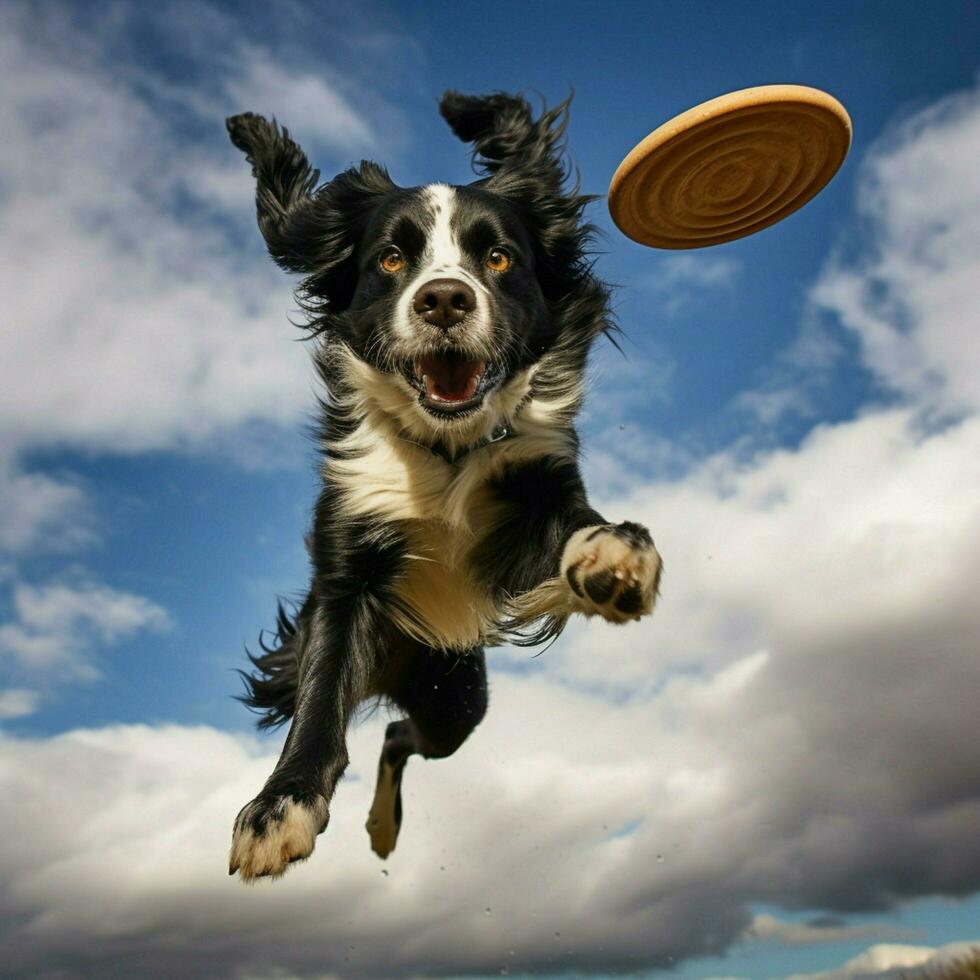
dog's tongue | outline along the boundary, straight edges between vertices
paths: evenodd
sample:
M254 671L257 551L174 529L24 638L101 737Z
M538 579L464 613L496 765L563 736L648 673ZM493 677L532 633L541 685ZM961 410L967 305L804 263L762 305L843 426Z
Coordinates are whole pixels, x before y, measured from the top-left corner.
M486 365L484 361L469 361L453 357L425 357L418 364L424 380L428 397L436 401L455 402L464 402L472 398L475 394Z

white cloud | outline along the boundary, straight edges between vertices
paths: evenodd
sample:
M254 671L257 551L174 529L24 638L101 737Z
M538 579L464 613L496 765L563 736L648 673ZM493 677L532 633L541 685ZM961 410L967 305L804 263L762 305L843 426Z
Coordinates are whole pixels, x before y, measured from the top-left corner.
M79 547L92 539L93 523L89 502L79 482L64 478L58 479L46 474L26 472L0 446L0 552L22 554L29 551L47 550L62 551Z
M344 97L308 73L275 67L259 45L248 45L234 32L221 36L222 51L239 51L240 58L216 58L217 89L195 100L181 89L171 93L191 120L214 129L214 139L194 142L171 128L152 100L162 97L150 78L133 84L134 67L109 63L109 43L90 26L51 17L31 18L17 5L5 9L0 22L0 50L6 69L0 123L5 136L0 147L0 322L0 438L8 447L62 444L112 452L213 445L251 423L293 424L313 406L308 355L289 322L292 283L265 257L254 222L253 189L246 162L224 137L223 113L244 108L266 109L311 127L323 145L346 151L371 139L370 129ZM223 232L213 220L216 210L235 230ZM112 18L103 18L98 28L109 37Z
M786 415L814 418L825 398L831 372L846 352L825 323L828 317L858 342L860 359L885 394L897 394L933 414L973 411L980 405L980 384L973 366L980 362L980 311L975 284L980 280L980 236L976 231L976 216L980 208L980 177L972 163L980 152L980 88L955 93L918 112L878 141L860 165L856 203L862 229L827 262L807 297L803 330L778 359L765 386L740 393L734 403L770 427Z
M933 622L942 633L975 623L969 584L980 571L980 505L974 488L980 484L980 419L972 418L930 435L919 431L913 411L898 409L871 413L852 422L819 428L795 451L770 451L745 462L732 452L711 457L680 480L641 486L627 496L598 502L608 519L637 519L649 525L666 563L659 611L649 625L625 630L596 621L579 627L545 656L570 679L619 691L654 690L669 669L723 663L761 650L849 650L876 658L876 647L902 643L912 622ZM618 651L613 660L596 656L596 649Z
M737 260L728 257L704 253L685 253L658 256L655 271L637 284L638 288L647 290L655 296L668 316L674 316L691 308L710 290L729 290L734 285L741 266Z
M385 718L376 717L352 732L352 766L334 801L331 823L311 861L292 870L284 881L245 888L225 873L230 824L239 806L257 791L275 760L277 747L206 728L120 726L45 739L0 741L3 798L17 800L0 843L0 876L10 917L6 944L24 975L70 955L77 975L132 972L137 964L164 963L171 976L236 975L406 975L630 970L720 951L744 938L752 901L821 905L886 902L905 894L962 889L980 857L974 832L980 808L963 800L969 769L942 787L930 786L920 758L877 755L890 732L858 731L864 749L821 731L820 710L801 711L801 700L828 704L824 689L788 683L771 659L755 658L711 675L674 679L657 696L616 704L566 686L559 678L494 676L492 712L452 760L410 761L405 782L405 822L399 848L383 866L370 852L364 828ZM932 750L943 757L956 739L976 744L961 717L929 717ZM876 695L883 704L895 696L898 679ZM853 697L866 710L867 688Z
M0 651L31 671L49 671L53 668L66 669L74 676L87 677L97 676L97 672L88 655L94 646L113 644L142 630L160 630L169 627L170 621L166 611L147 598L93 583L83 583L78 585L50 584L39 587L17 582L12 591L13 619L0 624Z
M784 417L795 416L810 419L818 417L821 403L826 402L833 371L838 365L843 351L842 346L821 323L815 304L808 301L805 307L802 327L794 341L774 359L768 370L766 379L759 387L742 391L734 398L734 408L754 416L768 432Z
M9 720L29 716L35 712L40 697L37 692L25 689L15 689L0 690L0 720Z
M796 974L786 980L927 980L931 977L941 978L945 976L943 968L971 954L980 956L980 942L957 942L939 948L893 944L879 944L872 946L837 969L808 974Z
M373 152L379 148L377 138L370 125L335 87L325 81L323 66L317 71L288 71L272 61L261 49L245 46L241 52L246 69L241 76L231 79L228 85L229 98L239 107L238 111L255 111L297 127L293 132L351 152Z
M897 938L910 931L885 923L871 923L852 925L840 919L831 918L827 921L818 920L807 922L786 921L767 914L758 914L753 919L742 938L747 942L763 942L785 946L804 946L848 942L886 937Z
M863 360L883 384L919 402L928 402L945 411L973 411L980 407L980 307L977 301L977 284L980 280L980 235L976 231L980 206L980 87L948 96L912 117L871 152L862 169L857 201L871 238L856 263L843 259L830 263L813 290L814 302L837 315L860 340Z
M294 420L311 398L304 355L284 317L290 305L288 283L264 268L249 269L199 220L174 214L174 196L180 184L193 179L178 143L147 107L117 80L34 47L14 30L2 40L9 77L0 122L6 135L0 155L0 177L5 189L0 220L0 265L4 270L0 316L9 327L0 334L0 413L5 442L33 446L56 443L118 451L135 451L204 441L254 418L283 422Z
M846 977L874 975L899 968L909 968L923 965L936 953L933 947L892 944L876 944L847 962L841 970L831 972L830 977L842 976Z
M665 289L672 286L718 287L732 285L741 265L733 258L707 254L680 253L660 257L656 278L657 287Z
M272 68L260 45L246 44L239 25L206 5L194 9L193 39L199 59L215 71L207 83L169 85L127 54L122 35L137 12L118 6L78 18L63 8L6 4L0 12L0 57L5 69L0 111L0 435L0 549L23 560L39 552L73 551L95 539L94 513L82 483L69 475L32 472L25 461L32 450L66 446L86 451L138 453L156 449L223 449L228 457L247 464L270 443L262 434L299 421L313 405L308 354L287 321L292 285L264 256L254 218L254 186L245 161L224 136L223 116L254 96L272 111L309 113L321 148L344 153L370 139L370 130L341 95L303 73ZM59 664L88 675L95 670L86 652L104 637L105 616L127 609L151 627L159 610L146 599L88 585L87 601L115 597L116 607L69 611L81 632L24 622L27 586L15 593L15 619L0 627L0 643L7 654L33 669ZM194 140L169 125L173 119L213 131L213 139ZM181 114L160 112L160 104L180 104ZM220 211L226 230L213 220ZM47 586L49 600L60 587Z

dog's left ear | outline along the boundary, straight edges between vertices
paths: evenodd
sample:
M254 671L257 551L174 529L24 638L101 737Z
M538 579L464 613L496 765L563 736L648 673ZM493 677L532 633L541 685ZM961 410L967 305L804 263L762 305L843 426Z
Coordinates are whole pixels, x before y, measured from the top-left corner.
M530 106L523 97L498 92L483 96L468 96L449 90L441 98L440 111L458 137L473 144L475 170L488 176L486 188L519 204L535 229L535 241L540 250L537 258L541 285L548 299L566 296L588 280L591 284L587 255L595 228L582 221L584 208L594 197L580 194L578 180L573 182L563 160L563 143L571 95L535 119Z
M566 175L561 162L562 139L567 123L567 114L571 96L534 119L530 105L522 96L497 92L483 96L468 96L451 90L444 93L439 106L441 113L457 136L465 142L473 142L474 166L479 171L493 176L503 170L529 169L553 190L559 189Z

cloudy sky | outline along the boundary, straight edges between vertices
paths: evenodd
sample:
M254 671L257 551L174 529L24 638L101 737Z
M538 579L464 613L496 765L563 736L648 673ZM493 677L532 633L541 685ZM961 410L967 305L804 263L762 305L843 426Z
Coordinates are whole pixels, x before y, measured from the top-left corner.
M910 976L980 940L980 603L980 109L978 9L974 3L674 4L500 3L490 4L162 4L2 4L0 24L0 940L10 976L310 978L559 974L834 980ZM589 486L606 515L650 526L668 568L657 615L640 625L577 624L545 653L493 651L489 717L452 760L409 763L400 847L384 865L369 851L364 825L385 717L364 720L351 735L352 763L314 857L278 883L245 888L225 873L231 819L270 771L283 734L258 737L234 695L244 647L273 622L274 597L301 591L308 571L301 542L316 482L308 425L315 392L288 282L262 254L246 166L223 134L223 116L247 108L278 116L328 176L363 156L386 162L399 184L470 180L467 156L434 111L443 88L534 90L553 102L576 88L569 142L587 191L601 194L623 153L668 116L725 91L775 81L826 87L851 110L856 136L847 165L823 194L795 216L753 238L697 253L653 253L620 237L599 201L591 216L606 232L597 269L615 284L627 357L598 350L583 430Z

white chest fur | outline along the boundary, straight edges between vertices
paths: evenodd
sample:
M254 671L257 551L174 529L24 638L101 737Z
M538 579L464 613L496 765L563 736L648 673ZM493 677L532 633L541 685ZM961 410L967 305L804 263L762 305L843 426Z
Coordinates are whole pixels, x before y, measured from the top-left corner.
M485 447L454 465L390 432L365 423L346 440L344 448L357 454L328 461L328 478L340 493L340 513L352 517L365 517L381 523L396 522L407 540L407 557L395 588L397 601L390 613L402 631L437 648L458 650L477 646L487 638L500 615L484 580L477 574L470 560L475 547L493 528L501 511L487 484L496 464L494 447Z

